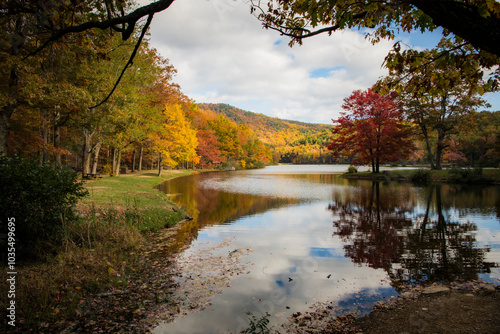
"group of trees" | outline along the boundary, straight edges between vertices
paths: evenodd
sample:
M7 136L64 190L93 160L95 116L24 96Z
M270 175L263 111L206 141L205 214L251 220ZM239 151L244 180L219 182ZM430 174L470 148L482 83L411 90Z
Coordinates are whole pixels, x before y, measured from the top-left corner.
M474 57L469 57L471 50L470 46L464 45L459 49L453 49L455 44L448 38L443 38L435 49L422 51L407 50L401 53L397 48L387 56L385 65L389 70L389 76L380 80L375 86L379 93L369 90L365 92L356 91L350 97L346 98L343 107L349 114L345 113L334 122L338 123L333 131L334 137L329 147L336 156L344 154L357 157L352 162L361 164L372 163L374 172L378 172L378 161L389 162L408 159L416 141L423 143L426 159L433 169L441 169L444 157L451 164L498 166L500 154L497 122L492 122L486 130L482 117L494 120L496 113L476 115L476 108L487 105L480 95L496 90L497 73L493 73L490 77L483 78L484 64ZM390 104L381 104L390 99ZM473 135L480 133L484 136ZM406 61L411 58L413 62Z
M356 91L344 101L343 108L347 111L334 121L335 125L332 130L333 137L327 147L340 162L362 165L371 164L373 172L378 172L380 163L429 163L432 169L442 169L444 162L452 166L497 167L500 162L500 112L474 112L472 100L481 98L468 95L461 98L451 94L437 102L430 98L428 104L419 105L412 96L409 103L404 96L393 91L384 95L375 92L370 89L366 91Z
M214 117L198 110L171 80L175 70L152 49L148 47L145 36L155 14L169 8L173 0L161 0L139 7L127 0L89 0L76 3L68 0L24 1L7 0L0 5L0 50L2 62L0 69L0 152L41 153L41 161L69 162L82 166L83 173L95 172L101 155L105 155L114 173L119 173L121 157L130 151L132 169L136 166L136 151L140 167L143 158L172 166L182 163L206 166L222 163L229 160L238 161L241 166L256 162L277 161L251 129L221 116ZM500 75L499 49L500 5L496 0L449 0L360 1L342 0L333 2L278 0L261 5L261 1L251 1L251 10L266 28L276 30L291 38L291 43L301 43L304 38L350 28L359 28L374 43L383 38L394 38L397 31L432 31L441 25L445 37L434 50L413 51L397 43L385 62L390 75L374 87L383 94L396 89L405 120L395 114L396 123L382 124L373 113L359 114L359 123L354 114L337 120L347 128L355 122L373 140L361 150L351 146L341 147L335 140L330 146L334 153L342 152L356 155L356 160L372 163L375 172L380 161L394 161L398 149L392 140L382 138L398 128L404 132L396 135L405 138L409 121L414 125L426 150L426 155L433 168L440 169L443 157L452 147L464 157L473 157L471 140L460 131L473 121L475 108L484 104L479 95L497 89ZM304 152L289 150L281 155L305 157ZM354 106L346 99L346 109L353 111ZM303 161L314 161L311 155ZM319 160L323 156L320 147Z
M92 20L115 15L108 12L124 13L133 9L128 2L122 1L89 2L76 6L72 3L47 1L41 9L37 3L16 4L7 2L0 18L2 55L0 101L1 112L0 127L0 151L28 156L40 156L40 163L66 164L81 170L83 174L95 173L101 168L118 176L123 160L133 169L156 165L174 167L180 164L212 166L231 161L244 167L270 162L269 151L248 127L239 126L222 116L218 117L207 111L199 110L172 80L176 70L156 50L149 47L146 36L147 24L140 29L128 26L117 29L113 26L106 30L90 29L52 39L44 24L59 24L62 30L80 21ZM124 29L130 31L124 39Z
M267 116L262 114L247 111L225 104L199 104L199 108L212 110L218 114L223 115L239 125L246 125L253 130L260 140L268 147L272 154L272 161L283 163L312 163L316 164L325 163L333 163L335 161L331 154L324 146L329 142L331 135L330 130L332 125L306 123L297 121L285 120Z
M303 39L325 33L330 34L338 30L358 28L375 44L382 38L394 39L398 31L410 32L416 30L423 32L442 27L444 37L435 49L420 51L409 49L397 42L383 64L389 69L389 76L378 82L375 88L383 94L392 94L392 90L398 91L399 113L392 118L405 133L407 125L402 118L414 124L420 140L424 143L427 159L433 169L441 169L443 157L448 148L456 147L456 137L471 125L475 109L485 103L480 97L483 93L497 90L500 76L498 39L500 26L500 2L493 0L468 1L464 0L431 0L375 1L371 0L355 1L348 0L332 1L306 1L280 0L264 3L258 0L252 2L251 11L257 16L265 28L275 30L290 38L290 44L301 44ZM355 155L357 163L372 163L374 172L378 170L377 161L391 162L398 158L393 153L408 151L394 146L390 137L394 127L389 118L381 125L379 116L375 115L376 102L365 101L363 105L359 104L362 95L368 93L356 92L345 100L344 108L353 114L345 114L333 122L339 123L333 133L335 137L329 147L335 155ZM357 96L358 106L349 102ZM402 148L408 140L401 142Z
M357 91L344 100L343 108L351 114L344 114L334 122L339 125L333 129L334 138L329 146L335 156L345 154L357 157L352 162L361 164L372 163L374 173L378 171L378 161L389 162L408 159L413 147L412 134L424 145L426 160L433 169L441 169L444 156L451 163L498 165L500 154L498 147L499 139L496 135L490 136L489 141L494 141L496 149L488 148L488 154L483 153L480 161L470 152L471 144L464 138L475 130L477 125L475 115L477 108L488 105L481 97L484 93L498 91L499 69L500 60L498 56L478 48L476 44L457 35L453 38L443 37L435 49L420 51L403 48L398 41L385 60L384 65L389 71L389 75L377 82L373 87L378 92L368 98L372 91L362 92ZM500 13L500 5L485 1L484 16L497 20ZM386 28L383 24L373 35L384 36ZM378 102L388 98L393 100L392 106L384 106ZM424 30L425 26L421 26L419 22L412 22ZM409 124L413 125L413 131L409 128ZM445 35L451 33L445 30Z

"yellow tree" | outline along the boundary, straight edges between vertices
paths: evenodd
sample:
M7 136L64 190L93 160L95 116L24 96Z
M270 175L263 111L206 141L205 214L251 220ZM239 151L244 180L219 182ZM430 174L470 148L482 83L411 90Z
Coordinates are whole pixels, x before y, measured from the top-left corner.
M179 104L166 105L163 111L163 122L152 135L151 139L153 140L155 148L159 153L158 175L161 175L162 166L165 164L171 167L175 167L180 163L186 161L198 163L199 159L195 150L198 144L196 132L188 120Z

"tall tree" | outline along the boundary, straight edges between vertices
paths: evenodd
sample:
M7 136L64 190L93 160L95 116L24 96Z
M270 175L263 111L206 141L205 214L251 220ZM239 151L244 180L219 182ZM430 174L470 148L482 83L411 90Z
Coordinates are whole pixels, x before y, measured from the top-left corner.
M399 49L393 52L386 58L386 65L389 70L389 76L378 82L377 86L383 90L394 89L399 91L405 106L404 110L408 119L418 125L420 133L426 144L428 159L433 169L442 169L442 159L444 151L449 147L451 136L467 130L477 107L486 103L479 95L494 88L492 82L483 80L483 70L478 59L473 60L464 56L463 50L456 50L447 54L456 60L452 62L441 61L443 51L453 44L451 40L443 39L435 49L418 52L414 51L408 51L405 59L412 58L413 62L399 61L395 59L399 57ZM425 62L426 66L418 65Z
M198 163L199 159L195 150L198 143L196 132L182 110L181 105L175 104L173 105L166 105L163 111L163 122L156 132L151 134L151 139L153 140L155 149L159 152L159 173L160 175L163 164L173 167L177 166L179 163L187 161Z
M145 33L151 21L153 13L168 7L172 1L165 1L147 6L148 14L143 11L136 11L126 14L131 8L131 1L117 0L87 0L78 2L53 0L39 1L21 1L7 0L0 3L0 51L2 62L0 69L2 95L0 97L0 152L6 152L12 116L22 105L36 105L35 97L39 94L35 91L42 88L33 83L40 79L37 75L43 67L43 61L55 46L59 45L64 47L73 43L86 46L89 50L97 45L95 36L103 35L91 29L95 28L103 30L109 28L121 33L123 39L127 40L134 34L137 21L145 15L149 18L142 30L141 37L136 40L136 46L129 56L129 62L125 61L122 65L125 69L130 66ZM104 56L97 50L93 50L96 54ZM121 76L114 82L120 82ZM106 35L111 39L112 33Z
M413 142L411 137L412 129L409 124L405 123L397 96L394 92L383 95L376 93L371 89L365 91L354 91L349 97L345 98L342 106L347 112L341 113L341 117L334 121L335 126L332 130L333 137L328 147L334 156L345 154L355 157L354 164L371 164L373 173L379 173L379 163L392 162L408 158L413 149Z

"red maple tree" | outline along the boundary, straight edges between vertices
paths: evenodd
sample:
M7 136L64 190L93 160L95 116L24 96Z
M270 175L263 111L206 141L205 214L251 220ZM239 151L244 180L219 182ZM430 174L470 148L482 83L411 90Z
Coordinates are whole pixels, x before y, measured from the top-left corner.
M332 120L336 125L332 130L333 136L329 145L327 145L333 156L347 155L353 157L353 164L358 165L371 164L373 173L378 173L380 163L393 162L408 158L414 149L414 144L412 140L412 127L404 120L397 93L393 92L383 95L376 93L371 88L366 91L354 91L349 97L345 98L342 108L348 112L342 112L337 120Z

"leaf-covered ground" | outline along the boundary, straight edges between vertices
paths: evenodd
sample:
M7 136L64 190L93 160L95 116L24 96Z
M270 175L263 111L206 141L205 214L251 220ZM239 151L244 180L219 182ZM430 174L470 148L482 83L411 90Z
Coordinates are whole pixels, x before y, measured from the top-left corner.
M149 238L137 255L140 256L140 270L126 277L121 277L120 273L110 270L109 274L117 276L117 280L123 279L127 284L123 286L118 286L108 291L86 296L80 300L76 313L76 320L68 321L61 319L59 323L44 324L45 332L72 333L149 333L160 321L169 322L175 318L199 311L210 305L210 296L221 292L223 288L230 286L232 278L249 273L251 263L243 261L246 254L252 252L251 248L240 248L227 252L222 249L232 246L233 238L224 239L220 243L179 255L179 249L175 244L179 228L161 230Z

